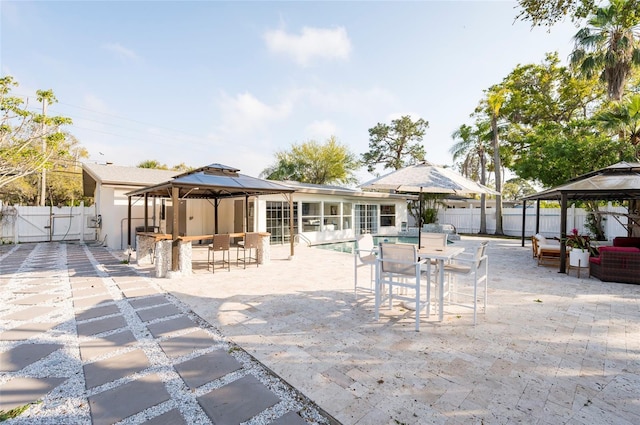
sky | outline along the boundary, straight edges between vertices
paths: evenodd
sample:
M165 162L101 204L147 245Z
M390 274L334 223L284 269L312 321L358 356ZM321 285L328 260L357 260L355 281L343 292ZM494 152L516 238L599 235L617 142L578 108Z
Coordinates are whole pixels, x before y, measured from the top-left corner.
M430 122L423 139L428 162L452 166L452 133L463 124L473 124L471 116L487 88L502 81L517 65L543 62L546 52L558 52L564 64L573 46L572 37L578 30L568 21L550 28L531 28L529 23L516 21L517 3L510 1L326 1L322 2L122 1L4 1L0 2L0 70L3 76L12 75L20 84L12 93L28 98L30 107L39 108L34 93L39 89L52 89L59 102L49 107L46 113L71 117L74 125L65 127L89 153L88 162L134 166L148 159L172 166L183 163L194 168L218 162L239 169L241 173L257 177L274 162L276 152L291 150L291 146L313 140L323 143L332 135L358 157L369 149L369 129L405 115ZM361 183L373 177L364 168L356 173Z

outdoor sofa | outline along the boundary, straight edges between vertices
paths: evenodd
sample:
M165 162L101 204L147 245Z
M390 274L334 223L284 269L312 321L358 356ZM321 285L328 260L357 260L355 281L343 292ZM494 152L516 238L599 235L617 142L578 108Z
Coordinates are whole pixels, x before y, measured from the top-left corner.
M640 237L616 237L613 241L613 246L604 246L599 248L599 256L589 258L590 271L590 275L602 280L600 281L640 284Z

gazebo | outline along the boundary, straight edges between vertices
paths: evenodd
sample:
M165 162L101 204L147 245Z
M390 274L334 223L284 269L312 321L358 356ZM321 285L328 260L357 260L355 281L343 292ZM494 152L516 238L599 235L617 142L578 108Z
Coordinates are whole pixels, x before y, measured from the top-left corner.
M546 200L559 201L561 208L560 231L561 242L560 247L560 273L564 273L566 265L566 245L567 207L569 201L584 201L588 200L601 201L640 201L640 163L619 162L613 165L577 177L562 185L523 198L522 235L522 247L525 243L526 201L537 201L536 208L536 233L539 233L540 207L540 200ZM631 236L634 228L640 228L640 211L628 209L628 213L624 215L627 220L625 227Z
M232 198L244 198L247 206L249 197L270 194L284 194L288 200L291 216L293 216L293 193L296 189L270 181L249 176L238 173L239 169L220 164L214 163L176 176L169 181L135 190L127 193L128 201L128 243L131 247L131 217L132 197L144 197L144 228L148 228L148 198L151 197L171 199L173 205L178 205L179 201L185 199L214 199L214 232L217 232L218 224L218 206L221 199ZM179 208L174 208L172 220L172 271L178 271L179 246ZM294 239L292 236L290 251L292 257L294 254ZM290 223L290 231L293 236L293 219Z

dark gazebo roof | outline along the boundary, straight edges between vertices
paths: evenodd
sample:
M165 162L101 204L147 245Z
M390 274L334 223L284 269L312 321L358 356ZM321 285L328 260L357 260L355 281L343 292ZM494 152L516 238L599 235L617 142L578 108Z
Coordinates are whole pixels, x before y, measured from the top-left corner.
M567 205L568 201L592 200L622 201L640 199L640 163L620 162L608 167L591 172L575 178L564 184L523 198L523 204L530 200L560 200L561 212L559 233L561 238L560 249L560 273L566 273L566 238L567 216ZM631 227L639 225L637 211L629 211L629 214L620 214L627 217L630 222L628 230L631 234ZM525 236L526 208L523 208L522 244L524 246ZM538 231L539 215L539 202L536 214L536 232Z
M564 184L523 198L524 201L535 200L560 200L563 194L567 195L567 200L617 200L640 199L640 163L619 162L619 163L577 177Z
M178 175L166 182L149 186L129 192L126 196L151 196L171 198L173 188L179 188L179 198L202 199L217 199L283 193L293 193L295 189L278 183L241 174L235 168L220 164L212 164Z

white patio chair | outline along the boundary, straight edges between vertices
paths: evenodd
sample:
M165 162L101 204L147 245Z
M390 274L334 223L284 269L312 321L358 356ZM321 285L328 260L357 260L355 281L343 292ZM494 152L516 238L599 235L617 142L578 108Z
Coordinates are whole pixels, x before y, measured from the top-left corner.
M444 249L447 247L448 235L447 233L434 233L428 232L426 233L421 233L420 238L420 248L422 249L433 250ZM436 284L435 288L438 288L437 282L437 278L439 274L439 268L437 260L432 259L430 262L433 267L431 269L434 281Z
M486 312L487 300L488 268L488 257L486 253L487 242L485 241L478 246L473 254L468 254L464 253L454 258L452 262L444 265L444 270L449 279L453 280L450 284L448 295L450 304L473 309L473 324L475 325L477 321L478 286L484 283L483 306L483 312ZM457 279L466 276L472 283L473 290L471 294L460 289L460 283ZM458 297L472 297L472 304L463 303L458 300Z
M363 234L358 239L354 248L354 292L357 297L358 283L358 268L366 266L369 266L370 271L369 288L361 287L359 288L373 292L373 283L375 279L374 268L376 261L376 257L377 249L374 245L372 234Z
M447 245L448 233L421 233L420 240L420 248L428 248L426 249L435 248L433 249L441 248L445 248Z
M381 243L379 250L379 255L376 261L376 286L375 319L379 321L379 310L383 292L387 286L389 307L391 310L394 298L414 303L415 317L415 330L419 332L420 316L421 310L426 307L427 315L429 314L430 286L426 286L426 302L421 298L421 291L422 263L418 260L416 246L412 244L403 244ZM406 295L394 294L394 287L410 289Z

